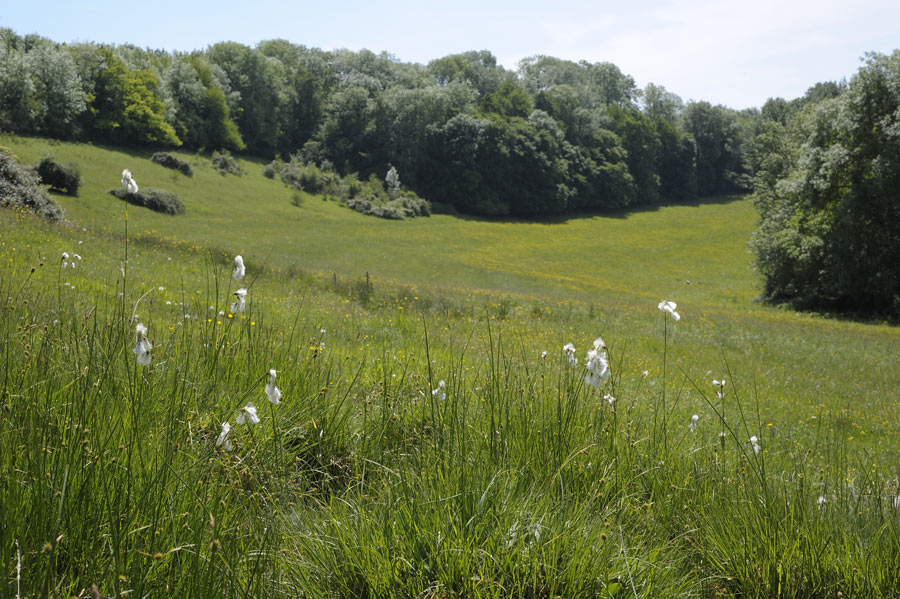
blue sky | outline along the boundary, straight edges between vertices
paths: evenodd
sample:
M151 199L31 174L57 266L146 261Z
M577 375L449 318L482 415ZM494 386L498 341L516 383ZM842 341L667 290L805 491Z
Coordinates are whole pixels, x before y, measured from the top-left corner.
M0 24L21 34L36 33L59 42L88 41L177 50L201 49L219 41L235 41L252 46L264 39L282 38L298 44L325 49L343 48L388 51L401 61L424 63L451 53L487 49L506 67L514 69L520 59L537 54L594 62L612 62L643 86L651 81L687 99L704 100L737 108L762 105L769 96L797 97L816 82L852 77L866 51L889 52L900 46L900 3L895 0L860 0L853 2L826 0L758 0L739 2L724 0L543 1L521 0L500 2L459 0L441 5L403 0L382 4L357 0L324 2L253 0L122 2L104 0L3 1Z

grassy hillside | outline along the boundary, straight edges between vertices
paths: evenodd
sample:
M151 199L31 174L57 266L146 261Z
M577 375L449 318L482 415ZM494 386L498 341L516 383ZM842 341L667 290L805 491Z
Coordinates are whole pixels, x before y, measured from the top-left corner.
M294 207L291 191L261 175L262 165L245 161L246 176L220 177L203 157L186 156L196 171L191 180L123 150L4 137L0 141L30 163L48 146L61 162L78 161L85 178L79 198L60 197L71 224L50 226L28 215L0 210L0 297L8 298L2 314L3 396L0 411L0 551L4 594L79 595L97 583L103 595L412 597L691 596L890 596L900 583L898 423L900 330L804 315L754 304L757 286L745 245L755 217L744 199L547 223L489 221L443 216L394 223L365 216L310 196ZM129 206L125 242L125 205L106 193L127 166L141 185L176 191L188 208L184 216L167 217ZM584 384L585 354L598 335L608 344L612 375L598 390ZM135 324L146 324L153 347L151 366L135 364ZM272 406L263 391L266 369L276 367L284 401ZM238 426L235 418L247 401L258 407L261 424ZM231 259L239 252L247 261L247 279L231 279ZM675 300L682 317L677 323L656 308L661 299ZM215 446L225 420L233 426L231 451ZM246 312L231 308L237 286L249 289ZM578 365L568 365L561 349L575 343ZM728 379L720 399L711 380Z
M222 176L213 170L207 157L174 153L193 165L192 179L148 161L150 152L130 153L83 144L64 144L39 139L0 137L0 141L28 163L35 163L49 150L62 162L79 162L84 180L80 197L57 196L72 220L84 227L121 232L125 206L106 192L120 185L121 169L130 168L140 186L161 188L177 193L187 207L187 214L174 218L144 210L130 210L128 223L133 235L145 234L254 254L270 265L286 268L294 265L309 272L355 276L369 272L377 279L446 289L461 288L584 299L609 304L624 301L646 301L666 295L691 303L747 309L759 286L745 244L756 214L746 201L735 200L691 206L666 207L651 211L535 222L498 221L442 216L398 222L373 219L302 193L302 207L292 205L293 192L278 181L262 177L262 163L242 161L247 173L242 177Z

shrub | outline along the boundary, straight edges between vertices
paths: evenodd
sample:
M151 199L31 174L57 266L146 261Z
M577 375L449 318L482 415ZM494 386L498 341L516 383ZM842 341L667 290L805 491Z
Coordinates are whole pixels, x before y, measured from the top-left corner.
M266 178L273 179L277 173L278 165L277 161L273 161L266 165L263 170L263 174Z
M182 214L186 212L186 208L177 195L171 192L151 188L134 193L127 193L124 189L118 188L113 188L109 193L114 196L135 205L148 208L157 212L173 215Z
M289 163L282 164L279 173L282 181L293 188L302 190L312 194L336 192L340 185L340 178L332 171L318 167L314 164L300 162L299 158L293 157Z
M193 176L193 170L189 163L178 158L167 152L156 152L151 157L151 161L166 168L176 170L189 177Z
M0 206L24 208L36 212L50 220L60 220L63 216L62 210L56 202L50 198L44 189L40 187L40 179L34 170L20 164L13 155L4 148L0 148Z
M238 176L244 175L244 170L234 158L228 150L222 149L223 150L214 151L211 159L213 167L222 175L232 174Z
M429 203L409 190L402 190L395 192L396 196L392 198L380 180L374 174L365 182L360 181L353 175L345 177L340 189L341 195L340 199L347 207L363 214L394 220L399 220L420 216L430 216L431 212Z
M67 193L68 195L77 196L81 179L80 170L77 164L62 165L55 161L51 155L45 155L37 166L37 172L42 183L48 185L53 189Z

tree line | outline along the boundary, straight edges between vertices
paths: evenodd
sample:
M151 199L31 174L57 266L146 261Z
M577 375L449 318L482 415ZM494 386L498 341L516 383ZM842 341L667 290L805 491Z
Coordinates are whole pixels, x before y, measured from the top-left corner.
M470 213L489 215L542 215L582 210L611 210L748 190L751 176L746 155L760 117L759 111L739 112L703 101L687 102L654 83L639 90L633 79L611 63L576 62L540 55L523 60L515 72L504 68L489 51L474 51L437 58L426 65L402 62L384 52L312 49L282 40L262 41L253 48L229 41L187 53L85 43L62 44L34 35L19 36L7 28L0 32L0 128L17 133L120 144L240 151L267 157L290 157L363 178L397 168L406 186L428 199Z

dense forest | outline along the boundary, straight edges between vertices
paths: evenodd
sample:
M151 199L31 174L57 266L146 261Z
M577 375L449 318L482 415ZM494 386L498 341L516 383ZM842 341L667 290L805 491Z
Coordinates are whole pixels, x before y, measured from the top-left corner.
M491 216L539 216L583 210L606 211L752 190L762 220L751 244L766 280L765 298L807 307L900 313L900 58L900 51L888 56L872 54L851 81L817 83L797 99L770 98L763 106L740 111L703 101L687 101L655 83L641 88L615 65L536 56L522 60L515 71L506 70L489 51L474 51L437 58L426 65L402 62L384 52L312 49L283 40L265 40L253 48L227 41L190 53L84 43L65 44L0 28L0 130L65 139L154 147L239 151L313 167L361 181L388 173L437 208Z

